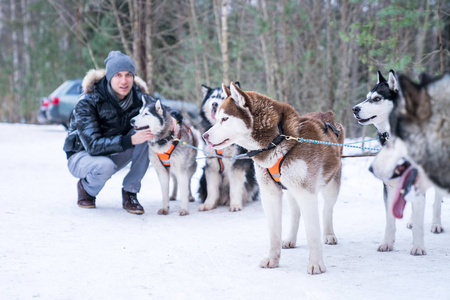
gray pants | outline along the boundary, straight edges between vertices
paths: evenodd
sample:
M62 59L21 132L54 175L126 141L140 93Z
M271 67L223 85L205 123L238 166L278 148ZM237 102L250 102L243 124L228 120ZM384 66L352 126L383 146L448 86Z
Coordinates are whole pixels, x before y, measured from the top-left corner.
M81 178L81 183L88 194L94 197L97 196L111 176L126 166L131 161L130 169L123 181L123 189L128 192L139 193L141 186L141 181L147 171L149 164L149 150L148 143L145 142L126 150L126 151L105 156L91 156L85 150L74 154L68 159L68 167L71 174L77 178Z

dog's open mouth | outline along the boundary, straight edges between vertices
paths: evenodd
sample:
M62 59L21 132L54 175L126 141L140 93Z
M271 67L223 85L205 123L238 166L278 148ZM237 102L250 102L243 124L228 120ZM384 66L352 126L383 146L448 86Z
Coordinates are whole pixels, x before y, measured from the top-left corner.
M217 106L212 105L214 106L212 106L211 115L211 119L213 119L214 121L216 114L217 110Z
M138 127L136 126L134 127L135 131L139 131L149 129L149 127L147 124L146 126Z
M362 119L358 117L356 118L359 123L365 123L377 117L376 115L369 118L365 119Z
M209 149L219 147L222 145L226 144L229 140L230 139L227 139L222 142L218 144L213 144L209 142L208 141L207 149Z
M399 218L399 219L403 218L403 213L406 202L405 196L409 193L417 178L418 171L408 161L404 161L398 165L394 171L394 174L392 178L400 177L400 181L395 192L392 209L394 217Z

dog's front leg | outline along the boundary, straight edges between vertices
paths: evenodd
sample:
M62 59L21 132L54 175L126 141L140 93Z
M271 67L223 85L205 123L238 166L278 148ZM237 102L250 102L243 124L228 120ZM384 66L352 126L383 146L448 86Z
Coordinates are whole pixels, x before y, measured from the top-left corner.
M288 191L287 196L290 212L290 227L288 236L286 240L283 240L282 247L282 248L286 249L290 248L294 248L296 247L296 243L298 232L300 218L301 214L299 206L297 201L294 196L289 192Z
M181 208L179 212L179 216L184 216L189 214L188 207L189 198L190 190L190 184L191 176L188 175L186 171L183 172L179 170L179 172L177 172L177 176L179 183L180 192L181 204Z
M386 225L385 229L384 240L382 244L378 247L377 251L382 252L392 251L394 247L395 236L396 230L396 221L392 211L393 200L395 192L395 188L399 181L397 178L396 180L388 182L383 184L384 188L384 200L386 212Z
M169 212L169 192L170 174L168 170L160 163L162 162L156 161L154 164L152 160L152 165L155 166L160 183L161 187L162 197L163 203L162 207L159 211L158 209L158 214L163 215L167 215Z
M228 176L230 184L230 211L234 212L242 210L243 206L243 197L245 188L245 184L246 178L245 170L237 169L232 172L228 172L229 176Z
M412 229L413 237L413 247L410 253L412 255L426 255L424 243L424 222L425 200L425 196L422 192L415 195L411 195L412 199L412 217L414 225ZM410 191L411 194L415 191Z
M267 218L270 243L269 256L261 260L260 267L265 268L274 268L278 267L281 253L281 229L282 221L281 223L282 195L282 190L270 179L261 174L260 168L256 168L258 181L260 188L261 196L261 200L266 217Z
M309 264L307 268L308 274L317 274L324 273L326 270L323 260L322 251L321 235L318 206L318 195L305 190L294 190L296 191L291 191L295 196L299 204L304 220L306 235L309 248Z

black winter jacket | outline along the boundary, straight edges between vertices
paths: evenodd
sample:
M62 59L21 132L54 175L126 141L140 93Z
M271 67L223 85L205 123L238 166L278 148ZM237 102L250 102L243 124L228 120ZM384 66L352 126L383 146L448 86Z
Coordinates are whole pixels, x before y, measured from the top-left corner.
M147 102L156 101L147 94L147 87L144 81L138 77L135 78L131 93L133 93L133 103L126 111L122 110L117 101L110 96L107 90L107 81L105 75L105 70L90 70L83 80L82 86L84 92L76 105L70 122L68 134L63 148L66 153L68 158L75 153L85 150L92 156L108 155L114 153L122 152L132 147L131 136L126 134L132 129L130 119L137 115L143 103L141 99L144 96Z

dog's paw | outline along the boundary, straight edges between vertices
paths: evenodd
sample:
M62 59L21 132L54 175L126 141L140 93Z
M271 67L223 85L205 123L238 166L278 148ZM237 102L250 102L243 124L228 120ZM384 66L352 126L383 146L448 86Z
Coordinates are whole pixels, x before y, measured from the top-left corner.
M426 255L426 251L423 249L419 247L416 247L412 249L410 253L411 255L418 256Z
M285 240L287 241L283 241L282 244L282 248L285 249L289 249L294 248L296 247L296 243L295 241L291 241Z
M406 226L408 229L412 229L413 227L413 223L412 222L408 222L406 225Z
M159 209L157 213L160 215L168 215L169 213L169 209Z
M243 208L239 205L230 205L229 211L231 212L235 212L243 210L241 209Z
M324 243L330 245L335 245L339 242L338 241L335 235L333 234L334 235L329 234L331 235L325 235L324 238Z
M189 212L187 210L183 209L182 208L179 212L180 217L181 216L185 216L189 215Z
M431 232L437 234L444 232L444 227L443 229L442 225L438 224L433 224L431 228Z
M278 267L279 262L279 258L277 259L273 259L267 257L263 259L262 259L259 265L262 268L274 268Z
M324 273L326 272L326 268L323 262L318 262L316 263L310 262L308 266L307 271L308 274L313 275Z
M207 211L211 210L215 208L216 207L205 204L203 204L199 206L198 210L201 211Z
M379 252L386 252L393 251L394 247L394 245L392 244L383 244L379 245L379 246L377 250Z
M189 196L189 202L195 202L195 198L193 196Z

